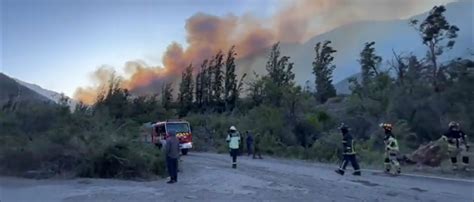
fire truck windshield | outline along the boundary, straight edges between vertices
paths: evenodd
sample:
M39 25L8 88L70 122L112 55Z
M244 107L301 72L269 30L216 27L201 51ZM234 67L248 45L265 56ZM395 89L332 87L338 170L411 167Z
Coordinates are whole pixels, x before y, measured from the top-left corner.
M177 133L186 133L190 132L189 125L186 123L166 123L166 128L168 132L171 131L173 131Z

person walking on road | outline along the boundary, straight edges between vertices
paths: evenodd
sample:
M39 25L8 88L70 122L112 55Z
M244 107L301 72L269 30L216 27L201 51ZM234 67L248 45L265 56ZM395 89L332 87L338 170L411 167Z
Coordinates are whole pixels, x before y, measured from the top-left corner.
M170 177L170 180L166 183L170 184L178 182L177 181L178 162L179 154L179 142L174 131L170 131L172 132L169 132L169 136L166 140L165 150L166 158L167 169Z
M360 176L361 174L360 168L356 158L356 153L354 149L354 142L353 138L349 133L349 127L342 123L340 127L339 128L343 136L342 142L343 148L343 160L340 166L335 172L341 175L344 175L347 164L350 162L354 170L353 175Z
M253 150L254 138L250 132L248 131L246 131L246 140L247 152L248 156L252 155L253 154Z
M445 140L448 144L448 151L450 156L453 169L453 170L457 170L458 166L457 162L458 160L458 156L461 155L462 157L463 168L467 171L470 169L468 168L469 162L469 158L467 152L468 154L469 148L468 141L466 135L460 128L460 127L459 123L452 121L448 124L449 128L450 129L446 132L445 132L441 139Z
M385 150L385 156L384 161L385 173L390 173L393 167L394 171L395 169L396 174L400 174L401 172L400 164L398 160L399 150L398 142L392 132L392 124L386 123L382 123L381 122L380 127L384 129L385 137L384 136Z
M241 140L241 139L240 135L235 126L231 126L228 132L228 134L226 140L228 143L230 151L230 154L232 158L232 168L236 169L237 167L237 157L239 153L239 147Z
M259 134L255 135L253 151L253 159L256 159L257 155L259 159L263 159L261 155L261 151L260 146L261 138Z

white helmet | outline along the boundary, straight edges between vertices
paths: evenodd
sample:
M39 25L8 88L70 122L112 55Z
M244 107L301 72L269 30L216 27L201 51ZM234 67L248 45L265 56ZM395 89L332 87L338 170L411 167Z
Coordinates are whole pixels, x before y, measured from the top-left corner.
M236 127L235 126L231 126L229 130L233 131L237 131Z
M459 127L459 123L454 121L450 121L452 122L449 122L448 126L451 127Z

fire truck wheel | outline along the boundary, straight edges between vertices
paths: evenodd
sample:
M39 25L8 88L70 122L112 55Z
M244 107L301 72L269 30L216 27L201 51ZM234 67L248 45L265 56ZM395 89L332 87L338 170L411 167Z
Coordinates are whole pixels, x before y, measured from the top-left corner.
M188 151L188 149L182 149L181 151L182 155L187 155Z

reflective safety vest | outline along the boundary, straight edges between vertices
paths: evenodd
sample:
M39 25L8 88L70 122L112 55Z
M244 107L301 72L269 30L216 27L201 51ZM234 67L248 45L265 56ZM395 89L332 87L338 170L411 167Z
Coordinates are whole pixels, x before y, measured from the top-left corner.
M354 141L351 135L349 134L345 134L343 137L342 143L343 145L343 154L348 155L356 154L354 147Z
M239 133L237 132L231 132L233 133L229 133L226 139L226 140L229 144L229 148L232 149L239 149L239 146L241 138Z
M386 151L399 152L399 149L398 142L394 137L390 136L385 140Z

